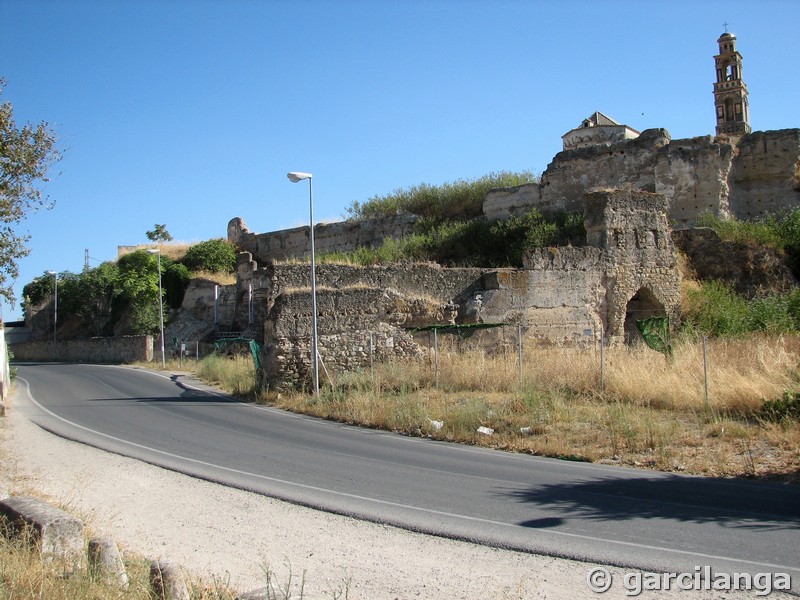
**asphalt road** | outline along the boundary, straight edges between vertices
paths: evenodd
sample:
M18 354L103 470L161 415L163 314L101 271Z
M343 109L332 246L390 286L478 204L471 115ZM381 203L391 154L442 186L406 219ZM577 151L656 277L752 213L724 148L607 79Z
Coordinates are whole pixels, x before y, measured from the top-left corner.
M702 478L533 457L409 437L338 424L236 401L185 379L139 369L99 365L19 364L17 406L35 423L61 436L208 480L321 509L424 532L512 549L663 572L693 572L696 566L709 566L714 573L789 573L795 593L800 587L800 487L776 483Z

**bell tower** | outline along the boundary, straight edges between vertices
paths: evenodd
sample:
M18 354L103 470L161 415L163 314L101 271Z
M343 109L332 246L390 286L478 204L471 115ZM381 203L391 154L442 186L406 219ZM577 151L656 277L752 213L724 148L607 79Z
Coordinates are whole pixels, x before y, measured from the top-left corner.
M750 133L748 92L747 87L742 78L742 56L736 49L736 36L726 31L717 41L719 45L719 54L715 56L716 74L716 82L714 86L714 95L716 114L716 135L741 135Z

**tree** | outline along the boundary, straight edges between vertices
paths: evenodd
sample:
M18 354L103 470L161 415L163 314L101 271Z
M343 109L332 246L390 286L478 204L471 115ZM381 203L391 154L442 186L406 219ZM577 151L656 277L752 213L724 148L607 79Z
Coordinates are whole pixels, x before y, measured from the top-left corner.
M173 238L166 228L166 224L155 224L153 231L147 231L146 235L149 240L154 242L167 241L171 241Z
M139 250L119 258L117 264L119 275L117 282L117 289L115 301L118 302L118 309L122 308L128 312L129 326L133 334L144 334L156 332L159 325L159 278L157 257L144 250Z
M62 157L57 147L55 135L46 122L35 125L28 124L18 129L14 118L12 105L7 102L0 104L0 296L13 303L16 299L11 288L19 273L18 261L28 255L30 251L26 244L31 236L18 234L15 229L29 213L47 205L47 199L37 185L48 182L47 174L51 166ZM6 84L5 80L0 78L0 95Z

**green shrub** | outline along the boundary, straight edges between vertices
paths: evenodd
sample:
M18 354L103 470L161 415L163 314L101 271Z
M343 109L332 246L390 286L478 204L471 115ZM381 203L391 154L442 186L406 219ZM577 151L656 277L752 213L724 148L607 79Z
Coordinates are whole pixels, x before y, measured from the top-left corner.
M748 329L752 331L761 331L769 333L782 333L796 330L796 324L790 312L790 294L772 294L766 297L755 299L749 302Z
M690 307L684 315L685 320L701 333L715 336L730 335L742 335L748 331L748 308L747 301L735 293L732 289L717 281L702 284L698 290L688 290L687 295Z
M717 281L702 283L700 289L687 291L687 297L689 306L684 315L684 330L715 336L736 336L754 332L781 333L800 331L800 289L782 294L774 294L749 301L736 293L729 287Z
M220 239L214 239L196 244L189 248L181 262L191 271L202 271L220 273L230 273L235 270L236 262L236 251L234 245L227 241Z
M524 171L517 173L502 171L488 174L475 180L460 180L436 186L424 183L404 189L399 189L384 196L375 196L362 203L355 201L346 209L347 217L356 220L387 217L409 213L433 219L437 221L450 220L467 220L481 216L483 203L486 193L491 189L514 186L538 181L538 177L531 171Z
M765 401L761 410L758 416L765 420L773 422L780 422L786 420L800 421L800 393L796 392L785 392L782 398L770 401Z
M710 227L718 234L723 241L743 243L754 246L765 246L777 249L782 247L781 237L771 220L765 218L757 221L740 221L736 219L723 219L709 213L705 213L698 218L697 225L703 227Z
M523 254L527 248L571 244L579 245L585 243L585 233L582 214L560 213L545 215L532 208L528 213L502 221L489 222L481 220L455 221L442 221L429 217L420 219L415 227L416 232L401 239L386 239L381 246L372 248L361 247L350 253L332 253L319 255L322 262L346 262L365 265L393 262L435 261L441 264L495 267L512 266L521 267Z
M722 219L710 214L703 214L698 220L698 225L712 227L723 240L742 243L752 246L764 246L785 253L790 267L796 275L800 275L800 208L795 208L789 211L767 214L760 218L753 221L741 221L734 219Z

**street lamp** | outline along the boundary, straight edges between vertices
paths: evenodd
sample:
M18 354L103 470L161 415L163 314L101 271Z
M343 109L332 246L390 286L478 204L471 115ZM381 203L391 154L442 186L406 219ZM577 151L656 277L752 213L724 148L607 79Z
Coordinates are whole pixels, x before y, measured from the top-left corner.
M57 321L58 299L58 295L57 291L58 287L58 273L55 271L47 271L47 274L53 276L55 285L54 288L54 307L53 330L53 359L56 360L57 358Z
M162 362L162 368L165 368L165 356L164 333L163 305L162 286L161 263L161 255L160 248L148 249L147 252L151 254L157 254L158 256L159 295L159 303L160 325L160 335L161 341L160 345Z
M312 311L312 341L311 357L313 384L314 395L319 396L318 348L317 317L316 289L315 274L315 256L314 233L313 201L312 178L312 174L303 172L290 172L286 175L290 181L294 183L307 179L309 182L309 202L310 224L311 279Z

